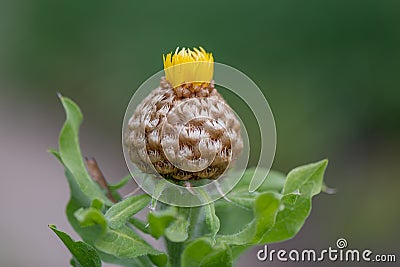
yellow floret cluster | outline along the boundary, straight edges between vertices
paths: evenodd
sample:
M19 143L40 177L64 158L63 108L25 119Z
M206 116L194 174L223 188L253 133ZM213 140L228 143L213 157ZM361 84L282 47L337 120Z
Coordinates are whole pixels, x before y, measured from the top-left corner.
M163 54L163 59L165 75L167 81L174 87L187 83L198 84L204 83L208 83L212 80L213 76L214 68L214 60L212 54L207 52L200 46L199 49L195 48L192 50L183 48L179 51L179 46L174 53L169 53L165 56Z

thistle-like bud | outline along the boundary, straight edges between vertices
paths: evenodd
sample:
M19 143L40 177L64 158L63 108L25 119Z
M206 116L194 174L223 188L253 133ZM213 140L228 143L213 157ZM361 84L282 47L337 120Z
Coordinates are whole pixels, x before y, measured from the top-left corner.
M214 87L213 77L213 56L202 48L193 50L184 49L171 53L164 57L164 67L165 75L160 82L160 86L153 90L141 103L136 109L129 121L124 142L128 149L130 158L144 173L151 173L155 171L163 177L167 179L183 180L216 179L222 175L243 150L243 143L240 131L240 124L234 113Z

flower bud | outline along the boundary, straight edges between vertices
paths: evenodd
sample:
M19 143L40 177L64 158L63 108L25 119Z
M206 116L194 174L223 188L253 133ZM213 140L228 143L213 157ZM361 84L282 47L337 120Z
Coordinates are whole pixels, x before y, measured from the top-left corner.
M213 75L213 56L201 48L192 50L184 48L180 51L176 50L175 54L170 53L164 59L164 69L166 76L161 79L159 87L155 88L137 107L129 121L124 141L128 149L130 160L142 171L146 173L152 173L156 172L165 178L183 181L205 179L216 179L222 175L241 152L243 148L240 123L234 113L214 86Z

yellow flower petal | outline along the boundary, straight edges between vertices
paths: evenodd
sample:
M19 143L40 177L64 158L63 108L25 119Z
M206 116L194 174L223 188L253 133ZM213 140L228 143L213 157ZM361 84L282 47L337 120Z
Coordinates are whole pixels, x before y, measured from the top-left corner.
M193 51L189 49L183 48L180 51L178 46L174 53L169 53L165 56L163 54L163 61L166 80L171 83L172 86L175 87L185 83L191 83L200 84L205 82L207 83L211 81L213 76L214 65L214 61L212 53L208 53L201 47L192 49Z

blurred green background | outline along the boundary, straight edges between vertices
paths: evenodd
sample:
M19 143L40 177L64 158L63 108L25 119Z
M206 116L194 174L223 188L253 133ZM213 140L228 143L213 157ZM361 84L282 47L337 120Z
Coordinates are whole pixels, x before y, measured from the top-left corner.
M100 1L0 0L0 163L1 169L0 206L2 215L0 221L0 266L68 266L68 251L46 227L52 222L72 233L64 216L64 207L68 198L68 188L60 165L45 152L48 146L57 146L57 136L65 116L55 92L73 98L81 107L86 117L81 134L83 154L96 157L110 180L117 180L127 173L121 150L121 128L124 112L133 93L143 81L162 68L162 55L180 46L191 47L201 45L213 53L216 61L230 65L244 72L257 83L268 100L276 120L278 141L274 168L286 172L296 166L324 158L331 160L325 177L328 185L337 189L336 195L322 194L315 199L312 214L299 235L293 240L272 246L276 248L326 248L334 245L338 237L346 238L351 248L370 249L377 253L396 253L399 260L400 184L399 174L400 146L400 2L395 0L375 1L297 1L293 0L273 1ZM255 248L240 259L238 266L266 266L257 262Z

